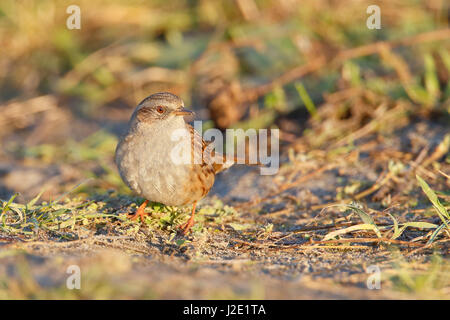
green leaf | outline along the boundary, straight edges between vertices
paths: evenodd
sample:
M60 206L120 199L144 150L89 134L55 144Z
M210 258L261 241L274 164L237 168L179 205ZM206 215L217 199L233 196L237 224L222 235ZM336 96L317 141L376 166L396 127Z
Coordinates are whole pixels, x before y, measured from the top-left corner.
M450 217L447 211L443 205L440 202L436 194L422 178L418 175L416 175L416 179L417 179L423 191L427 196L432 203L436 210L439 216L446 226L447 226L447 219L450 219Z
M343 66L343 70L342 71L344 79L345 79L350 82L353 87L355 87L359 86L361 82L360 67L356 64L350 61L346 61Z
M421 104L428 105L432 104L433 100L433 98L426 89L421 86L421 85L412 83L414 84L412 84L406 85L405 88L404 88L410 98L415 102Z
M449 73L450 71L450 55L448 51L442 48L443 49L439 50L439 53L446 68Z
M40 198L45 191L45 189L42 189L36 197L32 199L28 204L27 202L27 208L29 208L33 207Z
M372 225L375 232L379 238L381 238L381 234L379 230L372 217L365 212L360 208L358 203L354 202L351 204L343 204L333 205L329 207L335 206L340 207L345 207L357 213L364 223Z
M431 228L435 228L439 227L435 224L430 223L426 222L408 222L401 225L404 227L425 228L423 229Z
M397 228L394 232L392 239L397 239L404 231L407 227L410 227L427 229L437 228L438 226L434 224L425 222L406 222L408 223L404 223L401 228Z
M431 55L430 54L426 54L424 58L426 60L424 61L425 67L425 86L427 90L427 91L431 96L436 97L440 94L439 82L436 70L435 64Z
M366 224L370 224L375 225L375 223L372 217L362 210L362 209L357 206L353 204L349 205L347 205L345 206L354 211L355 211Z
M389 215L392 219L394 223L394 235L393 233L392 239L394 239L398 237L400 235L396 236L399 231L398 222L397 220L392 214L388 213ZM400 234L401 236L401 233Z
M8 202L3 201L3 205L2 212L0 216L0 220L2 221L3 227L6 227L6 217L5 213L10 209L10 207L14 200L18 195L18 193L15 193L13 196L12 195L8 201Z
M73 227L76 223L76 217L72 217L74 218L69 218L69 219L60 223L59 227L62 229L69 227Z
M360 217L366 224L370 224L374 226L374 230L378 237L381 238L381 234L372 217L365 212L360 208L357 206L353 204L349 205L347 205L347 207L356 212Z
M9 208L11 204L18 195L18 193L15 193L15 194L11 196L7 203L3 206L3 211L7 211Z
M378 228L373 224L360 224L352 226L346 228L334 231L329 233L324 237L324 241L332 239L339 235L345 234L353 231L362 230L372 230L376 233L379 238L381 238L381 234L379 232Z
M436 229L432 234L430 237L430 238L427 243L427 245L433 243L433 242L437 236L442 230L446 225L444 223L442 224L437 228Z
M233 223L229 223L229 227L230 225L235 231L239 231L248 229L252 227L252 225L250 224L245 224Z
M299 95L301 98L306 108L312 117L315 117L317 113L316 107L315 106L313 102L302 83L298 82L294 84L296 85L295 86Z
M282 87L276 86L271 93L267 94L264 100L264 104L266 108L274 109L279 112L287 112L288 110L287 108L286 97L285 93Z

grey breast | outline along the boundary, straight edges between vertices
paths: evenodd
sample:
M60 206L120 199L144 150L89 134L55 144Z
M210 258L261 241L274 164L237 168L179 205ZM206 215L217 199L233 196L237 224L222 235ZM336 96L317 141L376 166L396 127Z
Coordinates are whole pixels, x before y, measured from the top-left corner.
M159 202L168 205L183 205L199 200L199 195L192 193L193 175L193 165L185 162L187 151L190 160L191 139L189 135L184 135L181 129L185 128L185 121L180 117L174 119L155 124L141 126L130 131L119 144L116 153L116 161L122 178L129 187L139 195L151 201Z

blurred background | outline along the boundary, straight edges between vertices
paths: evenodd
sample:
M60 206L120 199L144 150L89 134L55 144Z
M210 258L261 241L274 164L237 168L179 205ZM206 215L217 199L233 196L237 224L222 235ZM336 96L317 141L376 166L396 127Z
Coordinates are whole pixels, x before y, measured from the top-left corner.
M208 128L280 128L282 152L293 150L297 152L343 145L341 139L358 130L402 102L407 114L378 122L393 129L403 128L413 119L432 120L442 133L448 130L450 97L449 8L446 0L408 0L376 1L381 10L381 29L370 29L365 25L369 15L366 10L374 1L302 0L176 0L172 1L112 0L105 1L1 0L0 5L0 199L6 199L18 191L20 201L29 200L45 188L44 199L53 198L89 177L96 178L82 192L104 192L111 189L129 192L120 180L112 159L118 137L123 131L134 107L147 95L160 91L169 91L181 96ZM81 29L68 30L66 22L70 15L65 12L72 3L81 8Z

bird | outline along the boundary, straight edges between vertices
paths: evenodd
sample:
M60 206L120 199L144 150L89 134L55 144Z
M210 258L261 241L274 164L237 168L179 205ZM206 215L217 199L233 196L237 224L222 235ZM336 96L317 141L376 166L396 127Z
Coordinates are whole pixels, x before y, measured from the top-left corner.
M188 234L194 224L194 217L197 202L206 196L214 184L216 174L230 167L237 162L236 156L230 159L214 150L214 144L203 140L200 134L190 125L185 121L184 116L194 116L193 112L185 108L183 100L176 95L168 92L160 92L148 96L138 104L131 116L126 132L119 140L115 153L115 162L122 179L131 190L145 200L129 218L133 220L140 218L142 222L148 213L144 211L149 201L160 203L169 206L180 206L193 205L189 220L179 227L183 234Z

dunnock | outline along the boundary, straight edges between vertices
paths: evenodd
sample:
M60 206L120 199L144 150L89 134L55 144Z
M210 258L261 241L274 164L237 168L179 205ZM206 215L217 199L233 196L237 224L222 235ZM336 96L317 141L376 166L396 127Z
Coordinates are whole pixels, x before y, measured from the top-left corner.
M231 166L236 159L225 161L224 156L214 152L212 145L205 142L197 131L184 120L183 116L192 115L191 111L185 109L183 101L174 94L164 92L151 95L143 100L136 108L131 117L127 132L121 139L116 149L115 160L123 180L135 193L146 199L131 219L143 218L146 214L144 210L149 200L172 206L178 206L193 204L192 213L189 220L181 226L183 233L187 234L194 223L195 206L197 202L207 194L213 185L215 174Z

